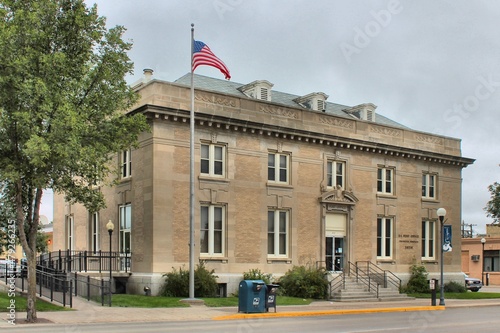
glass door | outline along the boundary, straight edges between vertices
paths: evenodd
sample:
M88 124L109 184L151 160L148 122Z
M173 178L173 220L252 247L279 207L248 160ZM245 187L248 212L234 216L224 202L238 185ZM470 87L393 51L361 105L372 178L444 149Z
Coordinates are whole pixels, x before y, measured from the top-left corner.
M333 272L342 272L344 267L344 237L326 237L326 251L325 255L326 269Z

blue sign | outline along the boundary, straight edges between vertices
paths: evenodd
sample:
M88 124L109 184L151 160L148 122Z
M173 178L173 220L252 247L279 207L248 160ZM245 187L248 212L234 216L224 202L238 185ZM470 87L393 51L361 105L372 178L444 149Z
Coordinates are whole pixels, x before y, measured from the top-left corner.
M446 252L451 252L452 250L452 226L450 225L444 225L443 228L443 251Z

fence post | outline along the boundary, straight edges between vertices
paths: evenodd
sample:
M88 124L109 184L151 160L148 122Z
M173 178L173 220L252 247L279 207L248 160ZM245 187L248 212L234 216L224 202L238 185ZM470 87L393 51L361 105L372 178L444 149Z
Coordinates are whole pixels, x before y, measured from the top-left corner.
M51 302L53 301L53 297L54 285L54 275L52 275L52 281L50 291L50 298Z
M39 274L40 278L38 282L39 282L39 295L42 296L42 290L43 276L43 272L41 269Z
M61 251L59 248L58 253L58 264L57 266L59 267L57 267L60 272L62 269L62 262L61 255Z
M73 289L75 289L74 293L75 291L75 296L78 296L78 276L76 271L74 274L75 282L76 280L75 284L75 288Z
M67 266L66 268L67 272L71 272L71 254L69 249L67 249L66 254L66 266Z
M64 288L64 285L62 289L63 297L63 305L65 308L66 302L66 294L67 290L66 289L68 288Z
M84 271L87 272L87 263L88 259L87 252L85 249L84 254Z
M112 293L111 289L112 287L112 283L110 279L109 284L109 292L108 296L109 294L108 298L109 297L108 301L109 303L109 307L111 307L112 303Z
M104 306L104 281L105 280L101 279L101 289L100 287L101 293L101 306Z
M102 271L102 250L99 250L99 273L103 272Z
M69 291L71 292L69 292L70 302L70 308L72 308L72 294L73 282L70 278L69 285L69 289L70 287Z
M90 300L90 276L87 276L87 300Z

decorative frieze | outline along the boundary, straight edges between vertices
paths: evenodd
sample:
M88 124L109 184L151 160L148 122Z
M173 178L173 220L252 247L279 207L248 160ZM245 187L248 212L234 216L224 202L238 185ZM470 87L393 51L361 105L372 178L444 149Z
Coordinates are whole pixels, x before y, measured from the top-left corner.
M434 144L443 145L443 139L439 137L435 136L426 135L418 133L415 134L415 139L418 141L426 143L430 143Z
M402 131L397 129L379 126L370 126L369 128L370 132L389 136L398 137L398 138L402 136Z
M235 103L234 99L227 98L218 96L205 94L197 92L195 92L195 99L201 101L214 104L233 107L236 107L236 103Z
M319 122L325 124L349 129L353 129L354 127L354 122L348 120L331 117L319 117Z
M259 111L270 114L275 115L281 116L294 119L298 119L299 118L298 113L284 108L276 107L265 105L260 105L259 107Z

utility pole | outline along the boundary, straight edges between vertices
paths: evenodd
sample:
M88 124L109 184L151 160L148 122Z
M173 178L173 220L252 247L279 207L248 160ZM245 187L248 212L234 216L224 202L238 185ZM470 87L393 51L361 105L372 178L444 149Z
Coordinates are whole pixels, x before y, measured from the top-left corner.
M478 225L476 224L466 224L465 221L462 221L461 228L461 237L464 238L472 238L473 236L473 227Z

